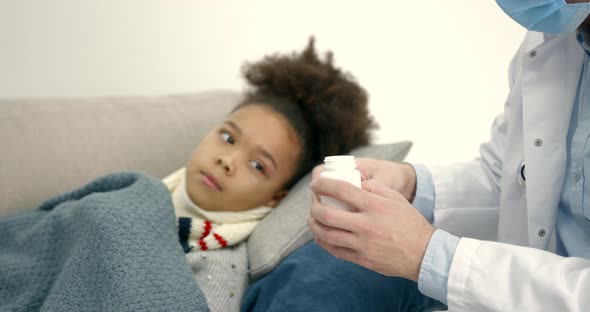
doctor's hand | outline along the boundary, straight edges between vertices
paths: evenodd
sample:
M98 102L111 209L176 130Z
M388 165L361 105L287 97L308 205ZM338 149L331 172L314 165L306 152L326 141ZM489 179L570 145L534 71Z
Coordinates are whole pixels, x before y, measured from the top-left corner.
M361 190L346 182L332 179L320 178L312 182L312 205L308 224L315 237L317 244L336 257L355 263L385 275L403 277L412 280L417 281L422 259L431 237L435 229L408 201L404 196L375 179L363 181ZM347 203L355 207L358 211L352 212L346 211L324 205L319 200L320 195L331 196Z
M355 158L357 168L361 173L362 180L375 180L400 193L410 202L412 202L414 198L416 190L416 174L413 168L410 164L369 158ZM312 172L312 180L319 178L321 173L323 170L323 165L317 165Z

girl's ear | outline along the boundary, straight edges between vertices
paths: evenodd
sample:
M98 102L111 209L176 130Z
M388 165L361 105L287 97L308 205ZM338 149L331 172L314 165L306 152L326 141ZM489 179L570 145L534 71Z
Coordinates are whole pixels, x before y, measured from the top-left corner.
M287 190L284 190L277 192L273 197L266 205L268 207L270 207L275 208L288 193L288 191Z

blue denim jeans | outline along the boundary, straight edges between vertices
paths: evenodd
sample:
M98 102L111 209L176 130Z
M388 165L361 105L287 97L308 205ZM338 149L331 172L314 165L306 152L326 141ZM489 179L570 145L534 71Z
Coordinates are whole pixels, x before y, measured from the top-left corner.
M364 311L426 311L446 309L445 305L420 293L416 283L407 279L385 276L352 263L335 258L312 241L294 252L286 258L273 270L261 279L250 285L246 295L243 299L241 311Z

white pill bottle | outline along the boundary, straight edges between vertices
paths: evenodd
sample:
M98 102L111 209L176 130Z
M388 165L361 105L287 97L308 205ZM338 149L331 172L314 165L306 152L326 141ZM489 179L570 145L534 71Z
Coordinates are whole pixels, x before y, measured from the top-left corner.
M339 156L329 156L324 158L324 168L321 177L342 180L350 183L359 188L361 188L361 175L360 171L356 170L356 164L354 156L344 155ZM349 211L353 211L356 209L348 204L334 198L327 196L320 196L320 201L325 205Z

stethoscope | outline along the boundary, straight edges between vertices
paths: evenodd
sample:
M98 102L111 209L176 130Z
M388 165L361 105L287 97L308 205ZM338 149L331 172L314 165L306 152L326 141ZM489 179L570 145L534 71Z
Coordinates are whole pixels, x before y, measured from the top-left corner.
M519 184L523 187L526 187L526 179L525 168L525 164L524 160L520 163L518 171L518 180Z

